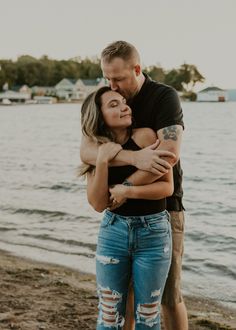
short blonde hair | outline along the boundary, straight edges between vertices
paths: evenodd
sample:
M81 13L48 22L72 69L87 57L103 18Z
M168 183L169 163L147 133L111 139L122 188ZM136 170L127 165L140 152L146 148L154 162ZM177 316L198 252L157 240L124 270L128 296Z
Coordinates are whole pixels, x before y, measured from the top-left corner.
M138 52L136 48L131 44L125 41L119 40L121 41L116 41L111 43L105 48L103 50L101 54L101 60L105 62L110 62L115 58L120 58L124 60L125 61L130 61L132 60L140 64L140 57Z

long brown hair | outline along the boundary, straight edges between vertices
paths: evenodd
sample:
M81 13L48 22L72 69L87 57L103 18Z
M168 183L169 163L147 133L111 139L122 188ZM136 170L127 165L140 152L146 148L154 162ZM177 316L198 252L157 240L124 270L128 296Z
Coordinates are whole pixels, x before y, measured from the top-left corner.
M84 101L81 108L81 128L83 135L89 137L93 141L99 145L100 144L112 141L114 143L114 136L109 128L105 123L102 113L101 108L102 105L101 100L101 96L105 93L112 90L107 86L103 86L96 91L88 95ZM78 173L79 176L82 176L91 171L96 167L84 163L79 166Z
M110 129L106 125L102 114L101 107L102 106L101 101L101 96L105 93L112 90L107 86L103 86L96 91L87 96L82 105L81 110L81 127L83 135L87 136L97 143L102 143L110 141L114 141L114 137Z

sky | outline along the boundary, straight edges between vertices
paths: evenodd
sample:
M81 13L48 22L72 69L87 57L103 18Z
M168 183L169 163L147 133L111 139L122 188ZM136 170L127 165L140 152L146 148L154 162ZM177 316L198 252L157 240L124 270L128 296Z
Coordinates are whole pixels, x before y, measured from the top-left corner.
M101 50L109 43L116 40L125 40L135 45L140 53L143 66L159 65L166 69L178 68L182 63L194 64L206 79L204 84L196 86L197 90L213 85L222 88L236 88L236 0L98 0L4 0L0 0L0 59L6 58L15 60L18 56L28 54L38 58L45 54L54 59L68 59L76 56L87 57L100 56Z

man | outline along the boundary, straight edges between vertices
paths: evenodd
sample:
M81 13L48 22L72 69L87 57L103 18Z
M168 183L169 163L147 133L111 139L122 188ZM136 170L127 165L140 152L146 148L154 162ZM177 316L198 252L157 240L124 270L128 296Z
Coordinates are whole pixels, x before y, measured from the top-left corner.
M175 189L173 196L167 199L167 209L171 215L171 219L173 240L173 248L172 263L162 300L164 320L166 330L188 330L187 311L180 290L181 266L183 247L183 231L184 223L182 200L182 172L179 160L180 147L183 128L183 118L178 96L174 89L168 86L153 81L148 77L142 73L139 54L134 46L124 41L118 41L109 45L102 51L101 58L101 67L105 78L109 81L111 89L121 93L127 100L132 109L135 125L137 127L149 127L157 132L158 141L154 145L138 151L121 150L110 166L134 165L138 170L126 180L126 184L140 185L153 182L163 175L173 166ZM93 142L83 137L81 148L81 158L85 163L96 164L97 147Z

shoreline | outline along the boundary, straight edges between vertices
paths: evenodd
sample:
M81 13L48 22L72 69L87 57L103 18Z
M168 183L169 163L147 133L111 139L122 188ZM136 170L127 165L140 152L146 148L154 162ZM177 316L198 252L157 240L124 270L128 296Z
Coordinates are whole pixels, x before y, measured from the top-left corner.
M1 290L0 301L0 330L10 329L21 330L59 330L57 329L81 330L96 329L97 306L96 287L95 276L90 274L83 273L67 267L36 261L21 257L16 256L8 252L0 250L0 286ZM236 330L236 310L231 308L226 307L212 300L200 297L188 296L185 295L184 299L187 307L189 319L189 330L205 330L209 329L220 330Z

